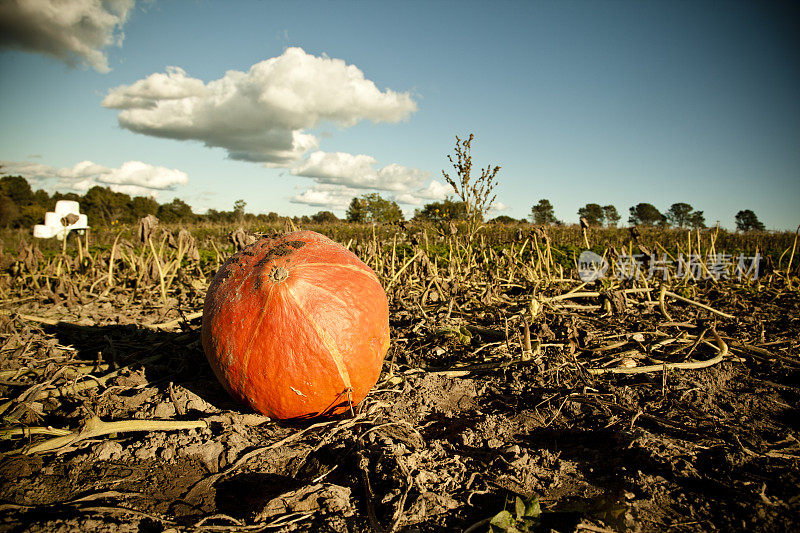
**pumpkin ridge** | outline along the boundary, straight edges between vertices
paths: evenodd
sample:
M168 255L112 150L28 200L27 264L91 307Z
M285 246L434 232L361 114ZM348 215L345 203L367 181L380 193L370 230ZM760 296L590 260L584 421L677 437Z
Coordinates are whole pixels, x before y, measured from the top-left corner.
M325 330L317 323L301 304L291 287L287 287L288 294L293 299L299 310L310 324L311 324L323 343L328 348L328 352L331 357L344 384L345 390L352 390L352 387L348 371L345 365L343 357L341 353Z
M355 265L336 263L322 263L316 262L314 263L301 263L293 266L294 269L300 269L307 266L312 267L323 266L321 267L343 268L364 274L380 284L380 282L376 274L371 269L368 271Z
M244 387L248 374L247 372L251 356L251 347L256 337L259 333L258 331L269 307L269 304L273 296L273 290L268 291L266 300L262 306L257 320L253 327L245 349L242 364L242 374L240 384L240 389L242 390L242 394L244 397Z

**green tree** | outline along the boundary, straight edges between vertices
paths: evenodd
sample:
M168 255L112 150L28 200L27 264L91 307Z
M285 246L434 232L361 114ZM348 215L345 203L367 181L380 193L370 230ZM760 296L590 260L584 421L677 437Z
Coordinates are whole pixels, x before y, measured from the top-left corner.
M399 207L396 202L383 198L377 193L364 194L361 198L353 198L347 212L347 220L353 222L365 222L388 223L402 221L404 218L402 211Z
M577 211L580 218L585 218L589 225L590 226L602 226L605 218L605 211L601 205L594 203L589 203Z
M356 197L354 197L348 207L346 214L346 218L349 222L353 222L360 223L365 221L366 215L366 204L364 200Z
M132 198L129 204L129 214L126 221L129 222L134 222L151 214L155 215L158 213L159 205L157 201L151 197L137 196Z
M693 208L690 204L681 202L672 204L666 214L666 218L671 225L678 228L682 228L688 225Z
M614 205L607 205L603 207L605 222L608 227L616 227L620 219L621 218L616 209Z
M540 225L549 225L559 223L555 216L553 207L549 200L545 199L541 199L538 203L532 207L530 217L533 223Z
M489 221L489 223L508 225L515 225L519 223L518 220L506 215L501 215Z
M666 219L660 211L651 204L647 203L640 203L634 206L629 209L630 215L628 222L632 225L639 225L648 226L661 225L665 224Z
M740 210L735 216L735 221L737 230L744 231L764 231L765 228L763 224L752 210L746 209L748 210Z
M242 199L234 201L233 211L233 215L236 220L240 222L244 219L245 215L246 201Z
M22 207L34 202L34 194L27 180L20 176L3 176L0 180L0 194L6 196L12 200L17 206Z
M426 204L422 209L415 210L414 219L417 220L432 222L446 222L452 220L467 220L467 206L465 202L461 201L454 201L447 197L445 200Z
M21 207L19 215L16 220L14 226L22 228L32 228L34 225L43 223L46 211L44 207L34 203L29 204Z
M66 193L55 192L52 197L53 207L57 201L61 200L65 200L76 201L82 204L83 197L77 194L72 192Z
M186 222L193 221L194 215L190 206L183 201L175 197L170 203L160 205L158 211L157 216L163 223Z
M50 210L52 211L56 203L52 200L47 192L41 189L37 189L33 194L33 203L40 206L46 210L44 211Z
M686 223L690 227L696 229L701 229L706 227L703 211L694 210L688 217Z
M339 221L338 217L330 211L320 211L315 214L311 216L311 220L316 223L323 224L335 223Z
M5 227L13 227L20 215L21 211L19 206L9 197L4 195L0 195L0 226Z
M204 216L203 217L210 222L219 222L224 219L223 214L217 210L212 208L208 208Z
M86 214L90 225L100 223L104 225L109 225L116 220L125 220L129 214L129 206L131 199L128 194L116 192L107 187L94 186L87 191L83 198L79 200L81 207L81 211Z

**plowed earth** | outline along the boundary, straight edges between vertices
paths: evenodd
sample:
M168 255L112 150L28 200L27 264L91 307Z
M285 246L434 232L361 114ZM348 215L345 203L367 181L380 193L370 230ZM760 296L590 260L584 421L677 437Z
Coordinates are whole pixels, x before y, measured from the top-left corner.
M2 428L47 427L79 431L90 420L201 421L198 429L123 431L80 440L50 452L21 453L55 435L14 436L0 441L0 531L255 531L259 530L314 531L488 531L488 520L520 498L538 498L543 512L533 527L543 531L788 531L800 529L800 298L796 289L745 291L732 288L700 290L696 299L737 317L731 321L678 301L670 302L670 321L646 298L632 299L612 311L550 308L530 325L535 350L522 360L518 329L508 333L503 318L528 304L511 296L507 308L492 306L461 313L455 309L392 304L392 344L380 382L354 413L336 419L298 423L273 422L232 402L215 379L203 356L197 318L174 329L144 327L178 316L131 302L126 296L85 301L32 298L4 302L0 323L0 392L7 401ZM587 374L583 368L621 364L612 357L646 358L664 338L706 334L685 358L710 360L719 350L708 332L713 325L730 350L722 361L706 368L601 376ZM201 309L200 295L181 304L185 310ZM90 383L78 392L69 386Z

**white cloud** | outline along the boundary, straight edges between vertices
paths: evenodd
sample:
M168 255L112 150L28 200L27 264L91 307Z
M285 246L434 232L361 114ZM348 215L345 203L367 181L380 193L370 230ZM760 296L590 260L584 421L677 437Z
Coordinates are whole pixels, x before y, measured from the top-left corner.
M420 186L429 176L429 172L400 165L394 163L379 169L377 176L378 188L384 188L385 190L402 191L412 187Z
M291 170L291 174L313 178L317 183L342 185L356 189L368 189L392 191L405 191L412 187L419 187L428 176L428 172L395 164L391 164L376 170L374 166L378 162L370 156L362 154L356 155L340 152L328 153L320 151L316 151Z
M136 0L2 0L0 4L0 47L20 49L49 55L73 65L80 62L88 65L102 73L110 71L107 57L103 49L112 45L121 45L124 35L121 30Z
M499 201L495 201L490 207L489 211L494 211L499 212L506 211L509 207L503 203Z
M331 209L346 209L354 197L359 195L351 189L341 185L319 184L308 189L301 194L293 196L290 200L291 203L302 204L319 207L325 207Z
M56 177L54 168L43 164L26 161L20 162L2 160L0 163L0 173L7 175L19 175L25 177L30 183L32 188L41 188L45 186L45 180L51 179Z
M356 155L341 152L329 153L317 151L311 154L301 163L291 170L291 174L312 178L319 183L340 184L355 188L366 188L367 182L374 183L376 173L372 167L377 162L373 157L362 154Z
M84 192L94 186L107 186L117 192L122 192L133 195L157 196L160 191L173 190L188 183L188 175L180 170L147 164L139 161L129 161L116 168L110 168L88 161L82 161L71 167L58 169L47 165L28 162L0 161L3 173L11 175L21 175L30 181L34 187L43 187L53 190L67 189L80 192Z
M290 202L334 209L346 209L354 196L360 196L364 190L394 192L393 200L401 204L422 205L427 200L443 199L450 190L450 187L434 180L424 187L425 180L430 176L428 172L396 164L392 164L376 169L377 162L373 157L362 154L356 155L340 152L328 153L317 150L290 171L294 175L312 178L317 183L302 193L291 198Z
M347 65L343 60L312 56L300 48L287 48L282 55L255 64L246 72L231 70L219 79L204 83L176 67L168 68L166 74L157 73L129 85L111 89L103 102L104 107L119 109L118 120L121 127L146 135L182 140L198 140L207 146L224 148L233 159L267 163L271 166L288 166L319 145L316 136L305 132L326 121L342 127L350 127L364 120L378 122L396 122L407 119L418 108L408 92L400 93L388 89L381 91L355 65Z
M354 197L361 196L363 192L341 184L333 184L323 183L315 185L289 200L293 203L304 204L313 206L326 207L332 209L346 209ZM388 198L400 204L419 206L429 202L443 199L453 190L448 186L433 180L427 186L396 194Z
M103 106L114 108L127 108L131 107L146 108L153 108L159 100L177 100L192 97L201 97L208 94L205 84L200 80L188 77L185 71L179 67L169 66L166 73L155 73L126 87L124 91L112 90L103 101Z
M443 200L449 194L453 194L453 190L451 186L432 180L426 187L396 195L394 199L399 203L410 205L419 206L432 201Z
M83 178L90 178L102 174L107 173L110 169L87 160L78 163L71 168L51 169L54 175L63 179L79 180ZM43 165L45 172L49 167L47 165Z
M173 190L179 185L186 185L189 180L188 175L181 171L158 166L154 166L138 161L127 161L118 169L110 169L110 172L101 175L98 179L101 183L116 185L130 185L159 190Z
M453 194L453 190L451 186L437 181L431 181L429 185L417 193L421 198L435 200L444 199L449 194Z

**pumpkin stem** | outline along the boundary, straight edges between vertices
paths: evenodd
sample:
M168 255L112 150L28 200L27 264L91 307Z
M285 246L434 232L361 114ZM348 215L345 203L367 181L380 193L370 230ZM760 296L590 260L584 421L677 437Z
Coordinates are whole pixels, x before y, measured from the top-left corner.
M274 267L270 273L270 277L271 281L275 283L280 282L287 278L289 274L289 272L286 268L282 267Z

